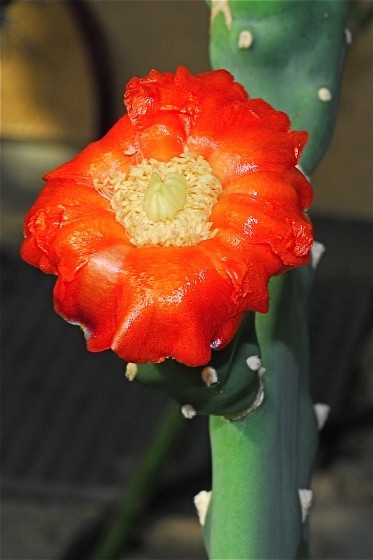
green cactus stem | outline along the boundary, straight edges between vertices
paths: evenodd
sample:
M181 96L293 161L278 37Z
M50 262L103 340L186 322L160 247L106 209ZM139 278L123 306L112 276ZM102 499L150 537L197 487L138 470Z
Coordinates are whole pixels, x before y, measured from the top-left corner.
M266 371L263 378L265 397L263 405L252 415L237 422L230 422L221 417L211 417L210 424L213 465L213 488L204 532L206 546L211 559L287 559L308 557L308 527L305 521L309 499L311 470L317 442L317 426L308 387L309 367L308 326L308 300L313 272L309 266L272 279L270 283L270 313L256 316L256 329ZM275 107L288 113L295 129L309 130L310 139L301 161L305 172L310 175L327 149L335 123L345 43L345 24L350 3L343 1L288 1L224 0L211 2L211 34L210 51L213 68L227 68L246 87L252 97L263 97Z
M213 464L213 490L205 528L205 542L211 559L287 559L296 558L302 539L302 512L298 489L310 489L310 471L317 442L317 427L308 389L308 342L304 325L307 320L307 295L310 275L307 267L270 280L271 309L268 315L256 315L256 325L266 371L263 376L265 391L264 403L255 413L237 422L232 422L220 417L210 417Z

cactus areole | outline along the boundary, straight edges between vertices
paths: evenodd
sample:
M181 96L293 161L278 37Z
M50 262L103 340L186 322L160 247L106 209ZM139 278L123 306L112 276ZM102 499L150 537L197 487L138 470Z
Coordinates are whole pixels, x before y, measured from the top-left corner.
M312 197L310 184L296 166L307 139L307 132L291 131L288 117L260 99L252 99L226 70L218 70L193 76L182 66L173 74L152 70L145 78L134 78L128 83L124 98L127 112L102 139L92 143L74 158L46 175L46 184L25 219L25 239L21 252L25 260L45 272L58 276L54 291L55 308L65 319L82 327L86 336L88 349L95 352L111 348L122 358L131 363L160 362L170 357L191 367L209 363L212 350L219 350L230 342L240 326L245 310L268 312L268 278L308 262L312 240L312 227L304 211L309 207Z

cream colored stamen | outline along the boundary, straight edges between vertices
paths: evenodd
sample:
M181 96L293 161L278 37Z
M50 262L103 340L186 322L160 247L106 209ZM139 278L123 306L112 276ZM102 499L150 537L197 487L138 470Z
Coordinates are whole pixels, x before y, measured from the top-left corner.
M214 175L208 162L200 156L187 151L165 163L154 159L143 159L139 164L132 167L126 175L118 172L108 173L105 178L94 182L94 186L100 194L109 200L115 214L116 220L123 225L132 244L136 246L192 246L215 236L218 230L212 228L212 222L208 220L212 210L222 190L222 185Z
M144 209L150 219L156 222L164 222L168 219L173 219L186 203L187 197L187 184L185 179L181 174L175 173L168 174L162 181L158 173L153 173L150 179L148 188L145 194L144 201Z
M129 361L126 366L125 376L129 381L133 381L136 377L138 372L138 366L134 363L130 363Z

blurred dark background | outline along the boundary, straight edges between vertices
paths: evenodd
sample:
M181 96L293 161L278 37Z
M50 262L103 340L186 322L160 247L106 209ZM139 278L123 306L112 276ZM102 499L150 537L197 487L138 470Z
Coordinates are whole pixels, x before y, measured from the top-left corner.
M65 323L52 311L51 292L55 280L24 264L18 256L23 216L42 186L41 175L73 156L83 145L103 134L123 112L122 98L125 83L134 75L142 76L154 68L173 71L181 63L194 72L209 70L208 43L209 12L203 0L14 1L1 4L2 49L1 136L2 238L1 247L2 287L2 517L2 559L16 559L89 558L90 545L113 513L139 463L168 400L159 393L124 380L124 364L111 353L88 354L80 330ZM357 2L352 43L348 48L338 123L332 144L313 179L316 195L312 213L317 238L328 248L318 269L311 302L310 324L312 345L312 390L315 401L330 404L332 413L321 435L314 480L315 503L312 518L312 557L320 559L364 559L373 557L372 470L373 334L372 319L372 26L369 22L369 2ZM205 558L199 528L192 501L193 495L210 485L210 459L206 418L195 418L181 434L125 558Z

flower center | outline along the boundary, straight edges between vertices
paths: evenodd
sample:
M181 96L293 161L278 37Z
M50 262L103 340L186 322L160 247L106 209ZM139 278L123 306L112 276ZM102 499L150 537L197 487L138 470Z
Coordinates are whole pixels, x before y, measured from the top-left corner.
M150 178L149 185L144 198L144 209L149 218L155 222L165 222L169 219L172 220L185 204L187 199L187 184L184 176L178 173L173 173L166 175L163 182L158 173L153 173Z
M103 180L94 182L95 188L109 200L114 211L116 220L123 225L127 232L131 243L137 246L191 246L216 235L218 229L212 229L212 223L209 219L212 209L222 191L222 187L207 161L199 156L187 151L165 163L154 159L143 159L141 163L132 167L126 175L118 172L110 174Z

